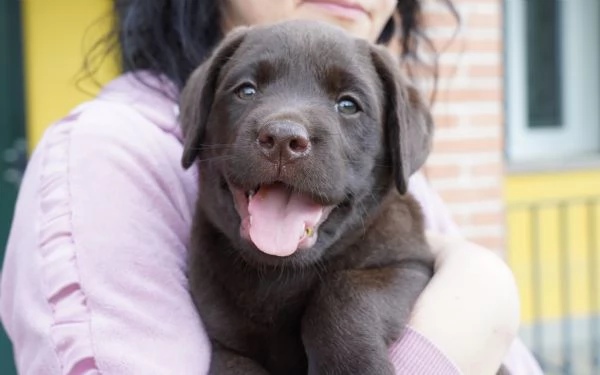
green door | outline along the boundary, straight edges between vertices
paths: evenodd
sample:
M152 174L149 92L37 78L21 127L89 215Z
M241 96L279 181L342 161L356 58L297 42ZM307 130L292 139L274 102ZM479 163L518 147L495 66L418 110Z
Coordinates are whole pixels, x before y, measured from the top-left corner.
M0 0L0 7L0 259L3 259L19 184L26 160L23 65L20 0ZM16 374L12 352L11 345L3 329L0 327L0 374Z

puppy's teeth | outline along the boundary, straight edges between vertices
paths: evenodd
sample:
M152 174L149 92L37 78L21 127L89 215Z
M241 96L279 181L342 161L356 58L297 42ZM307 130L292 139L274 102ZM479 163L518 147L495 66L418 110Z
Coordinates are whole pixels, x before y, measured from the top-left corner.
M307 237L312 237L314 233L314 232L313 228L309 227L306 227L305 229L305 233Z
M251 190L247 192L247 194L248 198L252 198L255 194L256 193L255 190Z

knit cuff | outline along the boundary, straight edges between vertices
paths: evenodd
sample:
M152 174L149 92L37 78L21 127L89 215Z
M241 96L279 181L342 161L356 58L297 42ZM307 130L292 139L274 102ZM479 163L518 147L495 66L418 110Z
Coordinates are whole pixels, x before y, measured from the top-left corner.
M462 375L461 371L458 368L449 358L442 353L440 349L425 337L410 327L406 327L404 334L400 341L394 343L390 350L390 358L394 366L397 375Z

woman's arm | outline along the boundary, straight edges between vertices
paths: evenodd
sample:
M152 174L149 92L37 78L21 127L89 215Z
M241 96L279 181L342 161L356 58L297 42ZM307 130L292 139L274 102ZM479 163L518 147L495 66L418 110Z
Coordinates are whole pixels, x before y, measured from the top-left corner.
M447 237L430 233L428 237L433 250L436 254L435 275L415 307L415 312L410 323L413 328L428 338L458 366L465 375L494 374L503 360L518 332L519 322L519 304L518 293L512 273L503 261L491 251L457 238Z
M502 361L514 375L543 375L542 371L532 355L516 336L519 322L519 304L518 293L512 273L503 260L491 251L460 238L460 233L443 202L419 172L410 179L410 191L421 204L429 230L428 237L436 256L436 271L434 277L418 301L410 324L433 346L439 350L465 374L485 374L488 369L495 369Z
M399 374L447 375L470 374L478 375L495 374L517 334L519 321L519 303L516 288L512 274L502 260L489 251L471 243L452 237L428 233L428 239L436 256L435 275L420 297L414 309L407 334L392 349L392 359Z
M209 345L187 289L186 266L186 249L198 180L192 171L184 173L179 163L182 147L178 140L126 106L106 101L95 101L85 109L49 129L30 161L20 192L3 269L0 298L2 322L12 340L19 373L56 375L61 374L203 374L208 367Z

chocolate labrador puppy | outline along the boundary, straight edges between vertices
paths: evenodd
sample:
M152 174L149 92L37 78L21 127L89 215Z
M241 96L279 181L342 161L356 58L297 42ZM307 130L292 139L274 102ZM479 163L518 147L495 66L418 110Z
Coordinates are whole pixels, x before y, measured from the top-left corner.
M212 344L211 374L346 374L381 375L395 372L388 358L388 346L400 337L414 303L432 276L433 258L425 241L423 221L419 206L407 192L408 177L423 165L431 146L432 118L416 90L401 76L395 60L382 48L351 37L336 27L305 21L291 21L272 26L237 29L227 36L209 59L194 72L182 93L180 120L185 134L184 168L199 162L200 188L191 241L189 275L191 293Z

